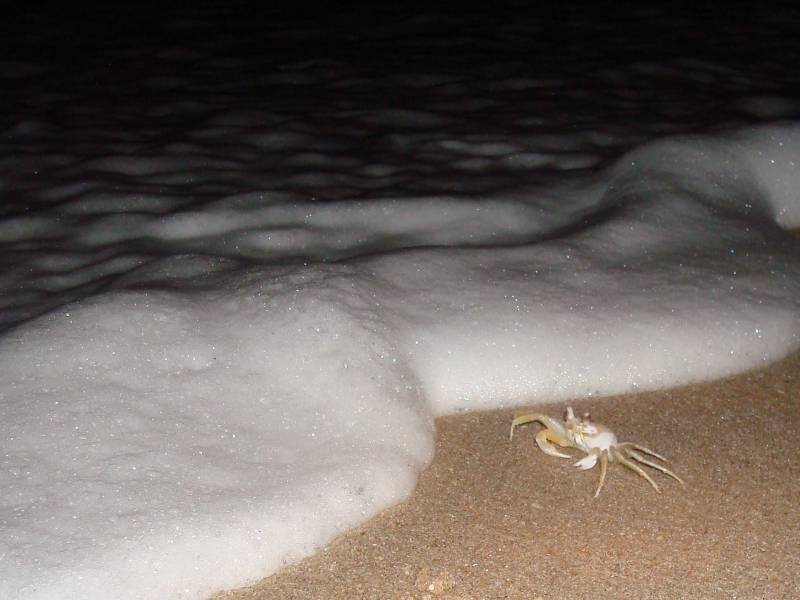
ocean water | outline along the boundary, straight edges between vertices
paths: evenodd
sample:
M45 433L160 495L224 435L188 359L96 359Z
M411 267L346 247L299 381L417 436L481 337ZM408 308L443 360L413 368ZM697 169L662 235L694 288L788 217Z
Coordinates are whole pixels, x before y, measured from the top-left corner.
M771 7L771 14L685 7L671 15L623 3L533 12L502 3L488 13L348 9L310 14L231 3L222 8L169 9L106 5L92 13L25 14L6 20L0 45L0 378L0 597L12 599L195 599L266 576L409 495L433 454L436 415L664 387L721 376L775 361L800 345L800 247L786 230L800 226L800 143L796 11Z

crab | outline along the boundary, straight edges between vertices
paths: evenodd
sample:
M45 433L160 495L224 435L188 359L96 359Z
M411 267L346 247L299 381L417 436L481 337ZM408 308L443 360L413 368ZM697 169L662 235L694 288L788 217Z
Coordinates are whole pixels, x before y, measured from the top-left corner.
M640 463L659 471L673 478L683 485L683 480L666 467L651 460L647 455L663 462L668 462L665 458L649 449L631 442L620 443L616 435L605 426L591 421L588 412L581 418L576 417L572 407L568 407L563 422L547 415L536 413L519 415L514 418L511 425L510 440L513 440L514 429L520 425L537 421L545 427L536 434L536 443L543 452L549 455L562 458L573 458L568 454L559 451L551 442L563 447L579 449L587 455L575 463L576 467L585 470L592 469L599 461L600 467L600 479L593 497L598 497L605 481L608 462L618 462L647 480L658 494L661 490L650 475L636 463Z

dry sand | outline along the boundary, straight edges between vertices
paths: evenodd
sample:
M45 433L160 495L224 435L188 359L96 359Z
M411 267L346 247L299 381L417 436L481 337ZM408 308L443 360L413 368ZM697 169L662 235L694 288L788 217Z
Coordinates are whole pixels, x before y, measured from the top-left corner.
M436 456L411 498L334 541L314 556L286 568L252 587L220 594L215 600L274 599L543 599L781 599L800 597L800 356L796 354L778 364L721 381L670 390L573 402L578 411L591 411L593 419L611 426L623 441L635 441L669 457L671 467L686 481L686 487L658 473L654 477L663 490L659 495L645 481L619 465L611 465L604 490L596 500L592 498L599 470L579 471L569 461L544 455L534 444L535 423L518 429L512 444L507 440L512 409L466 414L439 419ZM535 407L537 411L560 416L566 404Z

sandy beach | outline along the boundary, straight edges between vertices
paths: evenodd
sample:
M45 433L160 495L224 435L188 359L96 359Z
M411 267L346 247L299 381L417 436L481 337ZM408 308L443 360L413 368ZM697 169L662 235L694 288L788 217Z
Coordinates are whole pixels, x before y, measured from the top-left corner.
M218 594L214 600L277 599L472 599L519 598L564 599L749 598L786 599L800 597L800 451L795 434L800 428L800 353L774 365L715 382L662 391L576 401L572 405L613 428L621 440L637 442L669 457L671 467L687 482L685 487L660 474L653 475L663 492L658 495L645 481L619 465L611 465L601 497L592 498L599 470L579 471L568 461L544 455L535 444L536 424L519 428L511 444L507 438L514 409L456 415L438 420L436 460L422 475L412 497L338 539L317 554L247 588ZM534 410L560 416L566 404L538 406Z

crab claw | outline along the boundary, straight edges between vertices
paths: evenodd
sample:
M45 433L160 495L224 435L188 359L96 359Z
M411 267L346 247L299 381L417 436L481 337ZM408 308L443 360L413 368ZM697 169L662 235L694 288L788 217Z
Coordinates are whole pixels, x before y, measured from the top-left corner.
M596 453L588 454L588 455L574 463L574 467L575 466L583 470L587 470L593 468L596 464L598 459L598 455Z

